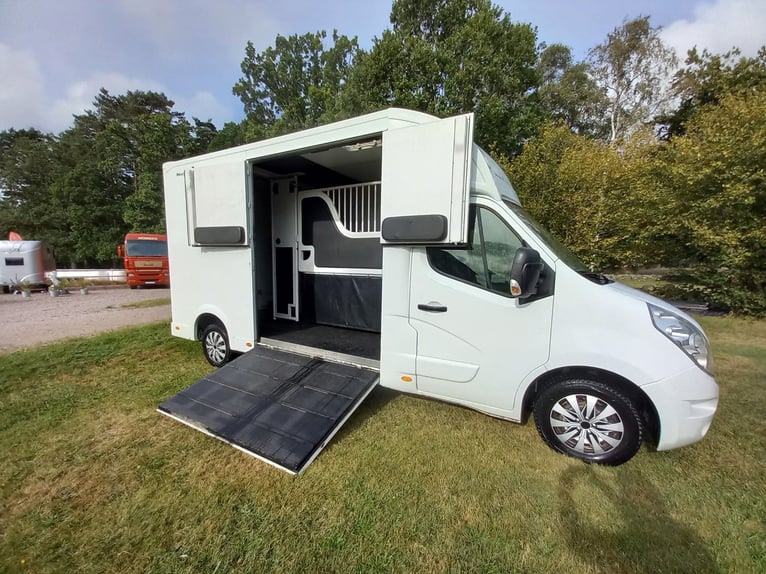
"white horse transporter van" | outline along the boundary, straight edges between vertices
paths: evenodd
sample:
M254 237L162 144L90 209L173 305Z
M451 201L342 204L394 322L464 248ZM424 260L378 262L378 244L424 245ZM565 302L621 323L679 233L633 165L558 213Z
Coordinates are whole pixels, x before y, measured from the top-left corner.
M707 336L692 318L668 304L592 272L525 212L508 178L487 153L473 143L473 114L441 119L413 111L390 109L359 117L164 165L164 178L169 256L174 281L171 286L173 335L201 342L207 361L220 368L158 407L160 411L293 474L304 470L376 385L453 403L517 423L533 416L542 439L556 451L591 462L618 466L633 457L645 438L661 451L699 442L709 429L719 400Z

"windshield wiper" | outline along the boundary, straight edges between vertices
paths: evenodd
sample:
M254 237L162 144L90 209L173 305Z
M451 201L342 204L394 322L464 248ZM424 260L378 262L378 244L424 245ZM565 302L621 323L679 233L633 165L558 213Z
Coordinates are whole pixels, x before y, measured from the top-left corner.
M599 272L579 271L581 275L595 283L602 285L610 284L614 282L614 280Z

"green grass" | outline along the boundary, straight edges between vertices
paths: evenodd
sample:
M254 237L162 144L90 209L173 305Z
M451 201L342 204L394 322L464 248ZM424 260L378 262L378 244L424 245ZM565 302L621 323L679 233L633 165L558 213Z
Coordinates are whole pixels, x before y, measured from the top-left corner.
M645 448L629 463L617 468L591 467L556 454L543 446L532 425L518 426L461 408L377 389L303 476L293 478L226 445L156 413L156 405L210 371L197 344L169 337L166 324L141 327L0 356L0 572L629 572L765 572L766 561L766 322L702 317L714 346L722 403L709 435L698 445L659 454Z
M151 299L132 303L117 305L108 306L107 308L145 308L168 305L172 302L171 301L170 297Z

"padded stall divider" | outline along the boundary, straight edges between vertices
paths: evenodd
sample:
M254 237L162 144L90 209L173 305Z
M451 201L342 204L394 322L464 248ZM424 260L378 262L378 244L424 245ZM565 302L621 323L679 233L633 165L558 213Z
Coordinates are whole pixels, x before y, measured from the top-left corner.
M382 278L378 276L367 276L327 274L312 274L300 273L301 321L333 326L351 328L375 332L381 332L382 287Z
M301 200L302 218L301 241L303 245L314 246L315 264L318 267L354 269L382 269L382 246L378 237L351 238L341 233L332 215L327 201L320 197L308 197Z

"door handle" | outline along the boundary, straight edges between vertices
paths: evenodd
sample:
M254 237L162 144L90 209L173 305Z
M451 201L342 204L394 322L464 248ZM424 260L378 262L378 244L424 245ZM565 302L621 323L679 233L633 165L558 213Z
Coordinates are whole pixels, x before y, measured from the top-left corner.
M418 309L429 312L436 312L441 313L447 311L447 307L439 304L418 304Z

